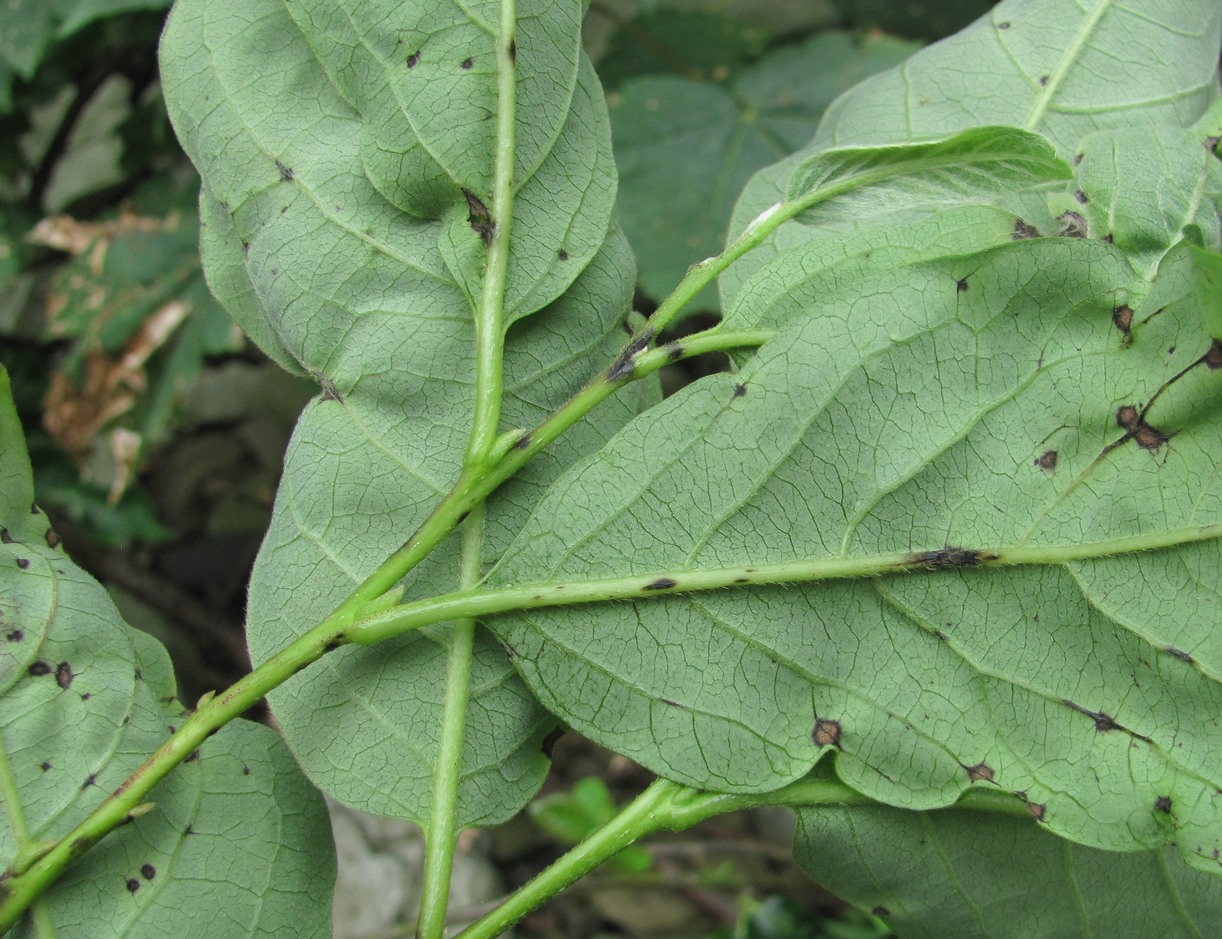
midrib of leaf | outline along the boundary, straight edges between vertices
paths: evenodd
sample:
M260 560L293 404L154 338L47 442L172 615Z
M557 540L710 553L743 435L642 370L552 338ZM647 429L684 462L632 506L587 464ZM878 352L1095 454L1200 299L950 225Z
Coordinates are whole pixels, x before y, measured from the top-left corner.
M1041 124L1046 113L1061 84L1073 66L1094 29L1112 5L1112 0L1099 0L1098 4L1077 32L1044 86L1022 126L1029 130L1035 130Z
M1161 851L1156 853L1156 862L1169 895L1184 925L1191 929L1196 939L1204 939L1204 936L1185 905L1180 891L1168 867L1165 854Z
M497 588L473 588L397 606L386 612L362 619L347 629L346 637L353 642L370 645L414 629L461 617L481 617L521 610L624 600L646 599L685 593L738 587L782 585L929 571L936 563L922 551L852 557L829 557L700 570L664 569L622 577L592 578L578 581L529 583ZM961 565L956 569L1056 565L1166 548L1222 538L1222 522L1203 526L1170 529L1091 542L1035 547L1020 545L975 548L983 554L975 563ZM674 581L668 586L658 587L658 581Z

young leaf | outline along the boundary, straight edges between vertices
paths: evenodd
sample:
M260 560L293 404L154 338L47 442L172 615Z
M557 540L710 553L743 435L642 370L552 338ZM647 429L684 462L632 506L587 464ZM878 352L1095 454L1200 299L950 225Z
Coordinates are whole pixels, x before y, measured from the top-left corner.
M824 150L798 165L790 179L787 197L789 202L818 201L798 218L810 224L840 220L859 221L868 216L922 206L985 201L990 196L1073 176L1069 166L1058 158L1052 146L1039 135L1011 127L975 127L935 142L872 147L849 147Z
M20 875L38 855L38 846L64 837L142 764L182 719L169 658L158 642L126 627L103 589L63 555L42 513L33 509L30 467L5 377L0 377L0 453L4 453L0 487L0 705L0 787L5 813L0 825L0 860L9 875ZM220 909L228 935L267 935L291 921L295 935L329 935L334 858L325 806L316 791L305 781L280 739L267 729L238 722L218 734L156 788L154 805L76 863L41 901L58 936L90 937L105 933L162 936L176 930L215 933ZM27 920L16 935L41 935Z
M324 392L304 413L293 435L272 524L252 578L248 632L253 658L263 660L331 610L410 536L461 472L471 424L475 367L472 299L486 258L487 190L495 140L483 115L496 90L483 14L450 3L368 5L335 17L322 4L183 0L172 15L161 47L167 99L180 134L204 177L205 266L221 300L277 361L315 376ZM576 3L519 6L517 182L509 272L502 418L506 427L533 427L619 352L633 281L633 262L622 235L609 225L615 176L601 96L581 53ZM286 739L314 780L344 802L372 811L422 820L428 816L439 739L447 630L411 636L386 649L342 649L308 677L308 696L293 681L270 697ZM517 812L541 781L547 765L539 744L551 724L489 635L477 639L464 744L458 826L493 823ZM485 524L485 557L500 555L547 484L576 458L598 447L651 396L644 388L600 409L489 501ZM441 593L457 584L457 544L442 546L408 577L408 589ZM442 132L468 111L481 118L452 139ZM448 104L444 120L432 107L440 94ZM248 82L256 67L266 82Z
M919 813L879 805L798 810L799 828L795 841L795 858L814 879L838 896L879 916L901 936L919 939L973 939L977 937L1118 936L1201 937L1222 914L1222 878L1188 867L1174 849L1168 847L1136 852L1109 852L1067 843L1042 830L1034 820L961 807Z
M1197 120L1219 94L1216 74L1222 7L1189 0L1159 0L1138 10L1105 0L1064 8L1055 0L1003 0L988 14L955 35L922 50L902 65L862 82L832 105L813 140L805 149L756 175L744 190L731 218L730 235L740 231L759 213L784 196L793 168L827 148L884 145L939 137L987 124L1020 126L1048 137L1062 157L1070 160L1081 137L1097 130L1159 124L1187 127ZM769 258L773 250L767 245L733 267L721 284L724 307L743 278ZM808 230L789 224L777 235L776 244L792 244ZM1152 50L1139 70L1129 66L1134 48Z
M873 798L912 809L948 805L973 781L969 767L987 766L997 785L1022 793L1049 829L1088 845L1129 849L1176 843L1191 864L1211 869L1222 842L1222 818L1210 795L1222 775L1212 738L1222 697L1222 654L1212 629L1222 514L1217 386L1183 270L1168 270L1126 323L1127 260L1112 246L1081 239L1026 239L984 252L894 268L885 254L830 268L790 324L735 375L703 379L632 423L599 454L557 483L490 579L497 584L573 583L613 577L611 595L660 599L524 613L492 622L542 702L584 733L677 781L714 790L769 790L798 777L833 748L844 781ZM907 573L786 588L685 594L685 577L706 577L705 586L899 571ZM1143 565L1185 569L1200 587L1177 594L1143 589ZM1104 587L1128 578L1137 602L1125 605Z

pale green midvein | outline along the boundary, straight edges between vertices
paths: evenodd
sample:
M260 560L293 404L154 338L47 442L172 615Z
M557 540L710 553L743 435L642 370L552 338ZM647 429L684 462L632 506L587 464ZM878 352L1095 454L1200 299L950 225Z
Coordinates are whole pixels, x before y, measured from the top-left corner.
M516 99L516 0L501 0L496 63L497 106L493 188L489 209L493 226L479 304L475 316L476 376L473 426L464 462L464 474L476 478L489 473L498 436L503 392L504 299L510 251L514 188ZM461 763L476 621L470 616L459 618L451 627L439 745L433 778L420 912L417 924L418 939L443 939L455 845ZM482 503L475 505L463 525L459 584L462 589L472 589L482 577L482 543L484 512Z
M1023 125L1026 130L1035 130L1042 122L1054 96L1085 45L1090 35L1112 4L1112 0L1099 0L1097 5L1080 28L1055 68L1049 75Z
M410 603L360 621L348 630L348 640L362 644L373 644L420 627L462 616L481 617L518 610L630 599L645 599L669 594L737 587L779 585L926 571L977 567L1053 565L1163 548L1222 537L1222 523L1088 543L1043 547L1020 546L967 552L958 548L846 558L828 558L701 570L663 570L620 577L560 583L545 583L473 589Z

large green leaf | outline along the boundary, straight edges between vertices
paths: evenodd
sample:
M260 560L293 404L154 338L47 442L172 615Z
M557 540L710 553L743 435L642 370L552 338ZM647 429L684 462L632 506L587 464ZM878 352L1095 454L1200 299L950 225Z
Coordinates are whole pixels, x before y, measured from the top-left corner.
M1097 0L1068 7L1056 0L1003 0L988 14L954 36L923 49L902 65L863 82L833 104L811 143L788 159L760 171L744 190L731 218L730 233L741 231L753 217L784 195L792 169L822 150L836 146L868 146L943 137L966 128L990 124L1023 126L1047 136L1067 160L1085 135L1100 130L1155 125L1185 127L1193 124L1217 96L1218 35L1222 27L1222 8L1208 0L1158 0L1138 8L1108 0ZM809 237L809 231L793 224L785 226L771 243L731 269L721 280L723 307L752 270L781 248Z
M961 808L919 813L883 806L801 809L794 853L803 868L826 888L863 909L872 911L906 939L1060 939L1067 936L1123 936L1197 939L1209 935L1222 914L1222 879L1190 868L1172 847L1131 853L1109 852L1067 843L1043 831L1032 819Z
M885 38L860 38L842 33L821 33L803 42L776 49L755 63L736 72L726 85L675 75L641 77L624 83L610 101L616 160L621 176L620 204L624 227L640 261L640 282L647 295L664 298L692 264L721 250L734 200L753 173L796 150L810 139L825 109L835 97L866 76L895 64L915 50L913 45ZM711 293L701 301L714 302Z
M343 11L318 3L184 1L175 8L163 42L166 95L185 146L201 170L204 260L211 287L246 330L284 366L315 376L324 392L303 414L290 445L274 517L251 582L248 635L254 660L264 659L329 612L418 526L461 471L474 401L474 295L485 249L463 189L485 200L494 144L485 121L450 139L454 117L494 102L488 4L369 4ZM580 53L576 3L519 6L517 191L507 296L511 325L505 347L503 424L531 428L619 351L633 283L632 257L619 230L609 228L615 175L600 91ZM314 781L342 800L368 810L421 820L427 817L440 730L447 630L438 629L377 650L346 648L270 696L284 735ZM547 771L540 740L552 725L490 636L478 638L464 741L458 824L491 823L513 814L531 795ZM575 429L490 500L486 521L485 556L497 558L547 484L576 458L598 447L651 396L644 388L611 403ZM457 541L443 545L408 577L408 590L438 592L457 585ZM449 105L444 122L434 111L440 95Z
M1222 710L1222 651L1214 625L1222 550L1216 540L1194 543L1205 527L1222 523L1219 375L1201 356L1208 347L1182 263L1166 272L1121 330L1131 268L1116 247L1084 239L1029 238L980 253L928 259L885 251L855 255L804 278L800 253L782 256L770 269L782 289L767 310L731 310L731 321L791 323L736 374L702 380L637 420L554 487L492 577L497 584L548 583L640 575L667 594L683 592L685 574L711 569L734 569L748 582L761 564L817 565L909 556L930 571L799 588L738 590L525 614L495 623L542 702L587 734L671 778L702 788L764 791L803 775L835 742L843 779L869 796L910 809L947 805L976 779L970 767L987 766L994 784L1023 793L1051 830L1088 845L1130 849L1176 843L1191 863L1215 870L1222 826L1213 792L1222 779L1215 739ZM1030 565L971 571L974 560L1019 549L1029 552ZM1120 551L1122 537L1134 546L1186 542L1148 556ZM1117 545L1059 562L1057 553L1098 542ZM1178 590L1164 589L1145 569L1174 575Z
M0 855L6 868L35 852L38 843L62 838L153 752L181 718L169 658L158 642L125 626L104 590L63 555L42 513L32 509L33 486L20 430L4 377L0 397L0 453L4 454L0 501L4 536L0 549L0 785L6 814L0 824ZM69 870L42 901L59 936L123 935L161 937L178 930L218 936L329 935L334 861L325 804L301 774L279 737L267 729L237 722L212 738L194 759L174 771L156 790L153 809L113 834ZM27 920L16 935L40 935Z

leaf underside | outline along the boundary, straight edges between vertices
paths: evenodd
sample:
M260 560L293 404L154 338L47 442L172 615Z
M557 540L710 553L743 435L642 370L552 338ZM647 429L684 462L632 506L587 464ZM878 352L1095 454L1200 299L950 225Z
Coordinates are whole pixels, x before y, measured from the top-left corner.
M202 173L203 258L211 287L246 330L285 367L316 377L323 392L303 413L290 445L271 526L251 583L248 636L254 660L263 660L335 606L414 531L461 471L474 398L473 304L480 291L483 261L493 150L495 5L369 3L343 10L320 2L184 0L172 15L162 48L167 101L184 145ZM506 306L503 425L530 428L561 404L620 349L634 278L632 255L611 217L616 186L605 106L592 70L580 51L580 2L519 4L516 189ZM371 811L419 820L427 819L439 736L448 634L444 626L374 650L347 648L270 697L289 745L315 782L346 803ZM473 667L457 824L492 824L515 813L540 784L548 766L539 744L552 725L490 635L480 635ZM547 485L572 461L595 449L654 396L644 382L581 423L488 502L484 555L493 561L510 541ZM450 539L406 579L409 593L438 593L457 586L457 539Z
M168 655L158 642L124 625L104 589L63 556L42 512L32 511L33 487L20 427L7 394L7 378L0 399L0 450L4 455L0 500L5 525L0 554L0 765L5 791L17 795L0 822L0 857L7 868L24 845L63 837L152 753L183 718ZM274 934L291 923L294 935L330 935L330 896L336 862L324 803L300 772L276 733L239 720L209 740L198 755L158 786L153 810L114 833L70 869L44 900L59 937L92 937L104 934L161 937L178 930L235 937ZM15 935L36 935L28 921Z

